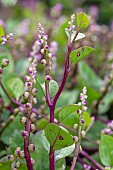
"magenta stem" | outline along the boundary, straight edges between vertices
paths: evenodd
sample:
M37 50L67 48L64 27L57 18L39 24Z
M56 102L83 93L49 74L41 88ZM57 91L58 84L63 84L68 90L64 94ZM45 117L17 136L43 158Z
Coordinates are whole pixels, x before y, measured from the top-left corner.
M60 86L58 91L53 100L53 105L55 106L57 101L63 90L66 83L67 78L70 70L70 63L69 56L72 50L73 45L76 38L79 32L79 29L76 33L75 37L74 37L72 42L68 45L68 49L66 57L65 68L62 82Z
M49 160L49 162L50 170L55 170L55 163L54 154L53 147L51 145L50 147Z
M79 153L83 156L89 161L97 168L100 170L104 170L104 167L102 166L97 162L90 157L86 152L82 150L82 151Z
M50 146L49 160L50 170L55 170L55 164L54 153L53 146ZM52 104L50 107L49 105L50 111L50 123L54 123L54 110L55 108L52 103L50 104Z
M27 121L25 127L25 131L27 131L29 135L27 139L24 140L24 150L26 162L28 170L33 170L33 166L32 166L30 154L28 150L28 148L30 136L31 122L29 119L31 112L30 110L27 116Z
M71 52L71 50L70 46L68 46L68 50L66 60L64 73L62 82L60 86L58 91L53 100L53 105L55 106L58 99L63 90L64 87L69 73L70 68L69 61L69 56Z

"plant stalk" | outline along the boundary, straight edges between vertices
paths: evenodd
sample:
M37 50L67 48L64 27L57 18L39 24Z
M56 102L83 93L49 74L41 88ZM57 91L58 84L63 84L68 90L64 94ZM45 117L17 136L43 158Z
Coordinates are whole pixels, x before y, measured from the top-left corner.
M77 160L79 153L80 149L81 137L81 133L80 135L81 131L81 126L79 124L78 133L78 141L76 145L73 159L72 164L70 170L74 170Z
M97 162L90 157L86 152L82 150L80 154L83 156L89 161L97 168L100 170L104 170L104 167L102 166Z
M57 101L61 94L63 90L66 83L67 78L70 70L70 63L69 56L72 50L73 45L76 38L79 32L80 31L77 31L75 37L74 37L72 42L68 45L68 49L66 57L65 68L63 77L62 82L57 93L56 94L53 100L53 105L55 106Z
M31 112L30 110L27 116L27 121L25 127L25 131L27 131L29 135L27 139L24 140L24 150L26 162L28 170L33 170L33 166L32 166L30 154L28 150L29 141L30 135L30 131L31 121L29 119Z

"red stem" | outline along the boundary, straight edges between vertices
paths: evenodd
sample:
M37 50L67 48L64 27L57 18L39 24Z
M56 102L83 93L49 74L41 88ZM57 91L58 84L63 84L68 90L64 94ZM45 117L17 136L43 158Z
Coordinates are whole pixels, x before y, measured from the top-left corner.
M79 29L76 33L75 37L74 37L72 42L68 45L68 49L66 57L65 69L64 72L63 79L58 91L53 100L53 105L55 106L57 101L63 90L66 83L67 78L70 70L70 63L69 56L72 50L73 45L76 38L79 32Z
M53 146L50 146L49 160L50 170L55 170L55 160L54 155ZM50 123L54 123L54 112L55 106L54 108L53 103L50 107L49 105L50 111Z
M77 161L78 160L83 167L84 164L88 165L86 162L79 157L78 157ZM95 168L90 165L91 169L89 170L95 170Z
M55 161L53 147L51 145L50 147L49 160L49 162L50 170L55 170Z
M27 139L24 140L24 150L26 161L27 166L28 170L33 170L32 164L31 161L30 152L29 154L28 148L30 136L30 131L31 123L29 119L31 112L30 110L27 116L27 121L25 127L25 131L27 131L29 135Z
M69 56L71 52L71 48L72 47L68 46L68 50L66 60L64 74L63 79L59 89L53 100L53 105L55 106L57 101L59 97L62 92L66 82L68 74L70 69L69 62Z
M82 150L82 151L79 153L83 156L89 161L97 168L100 170L104 170L104 167L102 166L97 162L90 157L86 152Z

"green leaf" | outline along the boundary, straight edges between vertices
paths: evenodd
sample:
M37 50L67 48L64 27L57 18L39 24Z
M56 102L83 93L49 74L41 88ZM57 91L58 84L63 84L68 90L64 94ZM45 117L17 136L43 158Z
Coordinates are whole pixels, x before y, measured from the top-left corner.
M113 101L113 90L109 92L103 97L103 98L99 105L99 110L97 111L101 114L103 114L107 112L111 105ZM109 114L110 114L110 113L109 112Z
M44 131L47 139L49 142L52 147L53 145L53 150L56 150L67 147L73 144L73 140L71 135L66 131L62 129L62 128L57 125L53 123L49 123L46 127Z
M16 78L17 76L13 73L9 73L9 75L5 76L3 76L2 81L3 85L5 88L5 90L6 88L8 93L13 99L15 97L12 91L8 86L8 83L7 83L10 78ZM9 98L7 96L1 87L0 88L0 92L1 96L5 99L5 103L9 104L10 102Z
M10 170L11 163L9 162L0 162L0 169L3 170Z
M45 135L45 133L43 129L41 136L42 143L46 151L49 153L50 148L50 144L47 139Z
M37 96L39 101L42 101L42 97L46 95L45 94L42 88L41 84L45 83L44 82L44 79L38 72L37 77L37 81L35 85L35 88L39 89L38 90Z
M99 153L100 159L103 164L103 165L108 166L113 166L113 137L112 137L108 135L103 135L102 134L100 143L99 148Z
M0 42L2 40L2 36L4 36L4 31L2 26L0 24Z
M72 153L75 149L75 144L72 145L61 149L55 151L55 159L56 161L62 158L64 158Z
M78 64L79 68L79 72L80 82L83 82L84 84L89 86L93 88L98 92L99 92L100 88L103 84L103 82L101 78L93 71L94 70L90 68L87 63L83 62L81 62ZM90 99L91 97L90 92L93 96L95 92L94 90L94 93L91 89L89 90L88 88L88 91L89 95L88 95ZM98 96L101 94L97 93L96 96Z
M49 84L49 90L51 98L54 97L57 92L59 88L58 83L56 81L52 80L51 80ZM41 85L41 86L43 90L45 95L45 83L44 83L42 84Z
M22 130L23 128L22 124L20 124L20 117L18 116L16 117L15 117L14 121L8 126L9 127L5 129L1 137L1 139L5 144L9 145L9 140L13 135L15 130L15 126L18 130Z
M67 91L69 90L64 90L61 94L60 98L58 100L56 106L57 104L57 108L63 107L65 105L71 104L76 102L78 98L79 92L78 90L73 90Z
M72 64L75 64L81 60L85 57L90 54L94 51L95 51L95 49L91 47L87 46L82 46L84 47L81 47L76 50L72 51L69 57L70 57Z
M14 62L13 58L10 53L0 53L0 62L1 64L1 60L4 58L5 58L9 60L9 65L8 66L4 68L3 74L3 78L9 75L9 74L14 72Z
M85 38L85 34L81 33L78 33L77 37L76 37L75 41Z
M79 40L83 38L85 38L85 34L81 33L78 33L77 37L76 37L75 41ZM72 30L71 39L71 43L73 39L76 34L77 31ZM69 37L70 39L70 34L67 28L65 28L65 30L67 37Z
M51 80L49 84L49 88L50 96L53 97L55 96L59 88L58 83L56 81L52 80Z
M40 90L43 94L45 97L45 83L41 83L40 81L44 82L41 76L39 74L37 80L38 84L38 87L40 87L36 89L40 89Z
M83 112L84 117L84 121L83 128L85 128L89 126L92 121L90 115L89 116L88 112L84 111L86 112Z
M24 86L23 81L19 78L10 78L12 79L8 80L7 84L8 82L8 86L13 93L16 99L18 100L23 93L24 91Z
M96 142L99 140L100 140L101 129L102 130L104 128L106 128L106 124L102 123L103 122L97 121L95 120L94 124L93 124L87 134L87 137L92 140ZM83 146L88 147L93 147L91 148L95 147L95 144L87 142L87 141L83 139L82 142L83 142Z
M64 118L66 119L62 120L62 124L63 124L69 127L73 128L74 124L78 124L79 122L79 115L73 112L66 117ZM86 112L83 113L85 122L82 126L82 127L85 131L89 125L90 125L91 121L90 115ZM70 134L75 135L76 132L73 132L69 130Z
M63 107L59 110L59 122L61 122L69 115L74 112L76 113L77 110L81 108L81 107L75 104L71 104L73 105L67 105Z
M23 58L19 60L16 62L15 70L16 74L20 76L24 76L27 72L27 68L28 68L30 62L29 61L29 60ZM21 68L21 69L20 70L20 68Z
M66 163L64 158L62 159L61 159L57 161L56 160L55 166L55 170L65 170L66 166Z
M55 161L60 160L58 159L64 158L73 152L75 148L75 144L72 145L58 150L55 150ZM43 130L41 137L42 139L42 143L44 147L47 151L49 154L50 144L47 139Z
M40 121L39 119L36 127L40 130L44 129L47 124L48 124L49 120L47 120L43 118L40 119Z
M78 28L84 28L88 27L90 23L88 17L85 13L81 12L77 14L76 20Z
M7 58L9 61L9 65L8 66L4 68L2 76L2 82L4 86L7 90L7 91L10 95L11 97L15 97L14 96L11 91L8 87L8 85L7 81L11 78L16 77L16 75L14 73L14 61L11 55L9 54L11 53L0 53L0 63L3 58ZM8 98L0 86L0 93L5 100L5 101L8 105L10 102Z
M35 160L37 160L35 165L34 166L34 170L49 170L49 159L47 151L45 150L43 146L42 141L41 134L42 136L42 131L38 131L40 132L36 133L34 137L33 136L33 141L32 141L34 144L36 148L35 152L31 153L32 158Z
M23 139L21 135L21 131L20 131L16 129L13 134L13 135L10 139L10 153L14 153L14 152L17 147L21 147L23 150L24 143ZM17 141L17 139L18 139L18 140Z

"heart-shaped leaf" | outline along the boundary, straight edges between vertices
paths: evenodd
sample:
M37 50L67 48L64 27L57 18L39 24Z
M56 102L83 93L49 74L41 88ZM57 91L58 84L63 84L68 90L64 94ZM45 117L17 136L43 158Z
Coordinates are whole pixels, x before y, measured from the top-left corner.
M60 160L58 159L64 158L73 152L75 148L75 144L72 145L58 150L55 150L55 161ZM50 144L47 139L43 130L41 137L42 139L42 143L44 147L47 151L49 154Z
M79 48L76 50L72 51L69 57L70 57L72 64L75 64L81 60L88 55L94 51L95 51L95 49L91 47L87 46L82 46L84 47Z
M51 98L54 97L57 92L59 88L58 83L56 81L52 80L51 80L49 84L49 90ZM43 90L43 91L45 95L45 83L44 83L42 84L41 85L41 86Z
M90 22L89 21L88 17L85 13L81 12L77 14L76 20L78 28L84 28L88 27Z
M75 114L77 110L81 108L81 107L76 104L71 104L73 105L67 105L63 107L59 110L59 122L61 122L72 113L75 112Z
M12 79L8 80L7 84L8 82L8 86L13 93L16 99L18 100L21 95L23 94L24 90L24 86L23 81L19 78L10 78Z
M49 123L49 125L48 123L44 131L47 139L49 142L51 147L52 145L54 151L55 150L56 150L64 148L69 146L73 144L73 140L72 137L68 132L57 125L53 123Z

